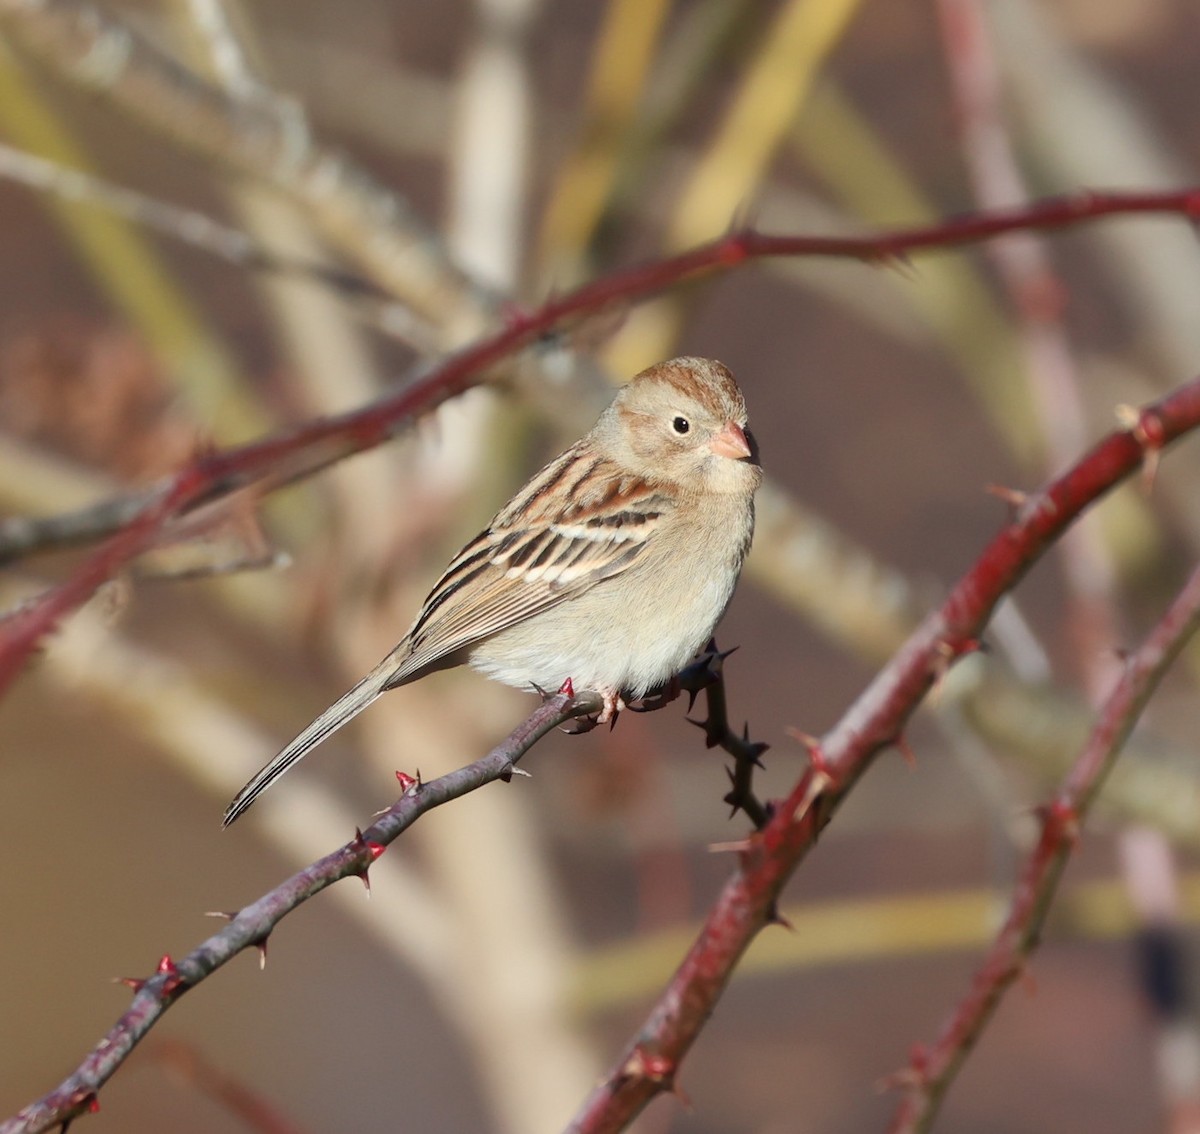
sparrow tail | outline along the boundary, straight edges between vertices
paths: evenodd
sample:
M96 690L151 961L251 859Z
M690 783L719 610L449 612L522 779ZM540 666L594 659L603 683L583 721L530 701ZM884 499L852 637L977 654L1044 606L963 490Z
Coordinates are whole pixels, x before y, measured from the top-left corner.
M362 711L387 689L396 672L395 661L389 657L321 714L254 776L238 793L225 812L222 826L228 827L275 781L331 734Z

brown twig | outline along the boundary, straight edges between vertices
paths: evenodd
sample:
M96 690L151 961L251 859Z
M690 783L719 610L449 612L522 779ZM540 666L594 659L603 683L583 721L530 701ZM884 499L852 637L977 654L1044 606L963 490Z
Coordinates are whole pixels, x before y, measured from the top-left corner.
M729 726L724 678L724 661L737 649L721 652L711 639L703 654L663 689L655 691L638 705L630 706L633 711L647 711L660 709L686 692L689 696L689 713L699 693L704 692L708 712L704 721L687 719L705 732L706 748L720 747L734 758L734 767L727 769L732 787L723 800L732 807L731 817L739 811L744 812L757 829L762 829L769 816L769 808L757 799L752 789L753 771L762 767L760 757L769 749L769 745L748 740L748 723L740 735Z
M276 253L257 244L248 234L195 209L179 206L0 142L0 176L67 201L84 203L196 248L246 270L311 280L349 298L368 298L380 301L390 299L389 294L373 281L331 265Z
M178 1039L168 1039L155 1043L151 1055L166 1069L185 1084L214 1101L258 1134L303 1134L304 1129L286 1116L242 1080L219 1067L205 1057L199 1049Z
M76 0L0 0L0 20L12 39L61 75L216 165L267 181L304 204L325 235L345 250L392 295L425 318L440 319L448 308L472 310L478 322L495 300L450 261L438 239L407 201L347 156L318 141L298 104L279 99L248 98L208 81L167 54L127 22L105 8Z
M928 1129L954 1076L993 1014L1004 992L1017 979L1037 945L1049 907L1088 810L1149 699L1175 658L1200 626L1200 570L1199 566L1138 650L1127 659L1123 673L1103 705L1091 736L1052 801L1042 809L1042 831L1037 845L1027 859L1014 890L1008 917L978 968L970 990L947 1019L933 1045L914 1054L911 1066L895 1078L905 1091L888 1129L894 1134L915 1134Z
M508 738L479 760L424 784L414 777L402 777L403 795L369 827L336 851L305 868L250 905L231 915L228 924L178 961L164 955L151 977L124 981L134 989L133 1003L79 1066L62 1084L0 1125L0 1134L35 1134L97 1108L98 1090L126 1060L132 1050L176 1000L248 947L264 950L270 933L292 910L342 878L357 876L367 881L369 867L385 848L424 813L495 780L509 778L521 757L544 735L570 719L599 712L602 699L588 692L575 696L560 692L547 698Z
M1200 379L1195 380L1141 412L1135 429L1110 434L1065 473L1028 497L937 609L929 615L828 734L814 744L812 765L775 809L765 828L743 844L735 871L718 896L695 942L635 1036L569 1125L572 1134L596 1134L619 1131L657 1094L673 1089L679 1066L721 996L739 959L759 931L773 920L781 890L844 798L879 753L901 739L905 725L948 662L973 652L997 603L1081 513L1170 441L1200 426Z
M729 724L723 662L733 651L718 652L713 641L710 666L715 678L704 687L707 711L704 721L690 721L704 730L707 748L719 746L733 757L733 766L727 769L731 787L723 801L731 806L732 814L742 811L759 831L764 827L770 816L770 809L758 799L753 790L753 778L755 771L762 768L761 757L770 747L766 743L750 741L748 723L739 735Z
M159 529L171 519L253 483L273 487L317 471L342 458L384 442L417 417L482 380L486 370L571 319L637 300L697 277L724 271L759 257L807 255L856 258L871 262L891 262L915 251L954 247L1017 230L1056 228L1106 216L1152 213L1200 217L1200 188L1170 193L1086 194L1045 200L1024 208L967 216L933 225L871 237L774 237L754 230L738 231L687 252L602 277L532 311L511 310L506 327L445 360L425 377L399 392L343 416L318 420L292 432L221 452L200 456L167 483L135 517L71 579L0 626L0 691L14 678L28 654L61 617L87 599L96 587L152 542ZM24 525L24 547L30 548L28 523Z
M1065 322L1071 291L1058 271L1044 237L1027 231L990 244L987 250L1013 310L1024 366L1050 469L1063 466L1083 443L1087 428L1084 379ZM991 9L985 0L940 0L937 4L948 72L960 126L963 151L980 209L1006 206L1031 199L1012 137ZM1065 535L1058 548L1066 588L1063 625L1089 705L1101 705L1107 691L1108 645L1124 639L1119 603L1119 571L1111 542L1099 524L1084 522ZM1126 826L1117 837L1123 860L1135 853L1144 869L1125 875L1134 909L1144 910L1136 889L1147 886L1152 894L1175 894L1177 866L1165 832ZM1190 1006L1180 1002L1157 1018L1159 1046L1177 1041L1181 1030L1190 1032L1193 1043L1200 1039ZM1161 942L1177 931L1178 909L1159 909L1144 930L1146 941ZM1168 1110L1181 1106L1180 1088L1159 1060L1159 1089ZM1148 1002L1153 1003L1161 981L1134 970ZM1157 950L1158 964L1168 967L1182 957L1179 948ZM1148 840L1157 840L1159 853L1145 855L1126 847L1143 848ZM1186 982L1178 976L1169 982L1186 1002ZM1143 475L1148 484L1153 482L1155 462L1147 462ZM1195 1080L1184 1105L1196 1102ZM937 1109L931 1099L926 1111Z

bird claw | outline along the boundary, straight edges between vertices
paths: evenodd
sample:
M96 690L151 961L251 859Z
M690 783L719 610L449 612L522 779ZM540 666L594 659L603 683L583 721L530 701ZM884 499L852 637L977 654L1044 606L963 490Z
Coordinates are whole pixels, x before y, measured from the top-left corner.
M619 691L602 691L603 705L602 710L596 721L597 725L607 723L614 727L619 713L624 710L627 706Z
M635 712L648 712L660 710L678 698L683 690L679 675L675 675L670 680L660 687L652 691L635 704L628 704L626 707Z
M600 723L597 716L585 716L572 719L561 726L561 731L568 735L580 735L592 731Z
M601 691L602 706L600 714L579 717L561 726L563 731L570 735L575 735L587 732L603 724L607 724L613 728L619 715L627 706L619 691ZM565 689L568 683L564 683Z

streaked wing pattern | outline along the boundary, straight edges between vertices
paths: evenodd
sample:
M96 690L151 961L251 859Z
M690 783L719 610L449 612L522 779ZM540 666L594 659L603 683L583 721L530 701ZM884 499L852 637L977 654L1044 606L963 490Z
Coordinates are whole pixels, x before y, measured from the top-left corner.
M627 569L642 554L665 514L674 506L670 498L648 484L622 476L600 459L589 459L573 448L547 467L494 520L491 526L463 548L433 589L407 637L410 651L388 684L395 686L479 641L550 608ZM560 512L563 499L575 499L575 506L565 515ZM585 484L591 491L578 491Z

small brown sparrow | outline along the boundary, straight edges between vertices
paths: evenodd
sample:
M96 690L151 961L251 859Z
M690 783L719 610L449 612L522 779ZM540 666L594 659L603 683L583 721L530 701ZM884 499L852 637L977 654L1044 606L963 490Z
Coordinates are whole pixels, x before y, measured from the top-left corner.
M490 677L517 687L556 690L570 677L575 689L597 691L605 698L601 722L675 675L710 637L729 602L753 536L753 497L762 477L742 395L729 370L717 361L685 357L650 366L622 388L588 434L535 475L446 568L402 641L374 670L316 719L248 782L228 807L223 822L228 826L272 783L315 746L385 692L437 670L467 663Z

